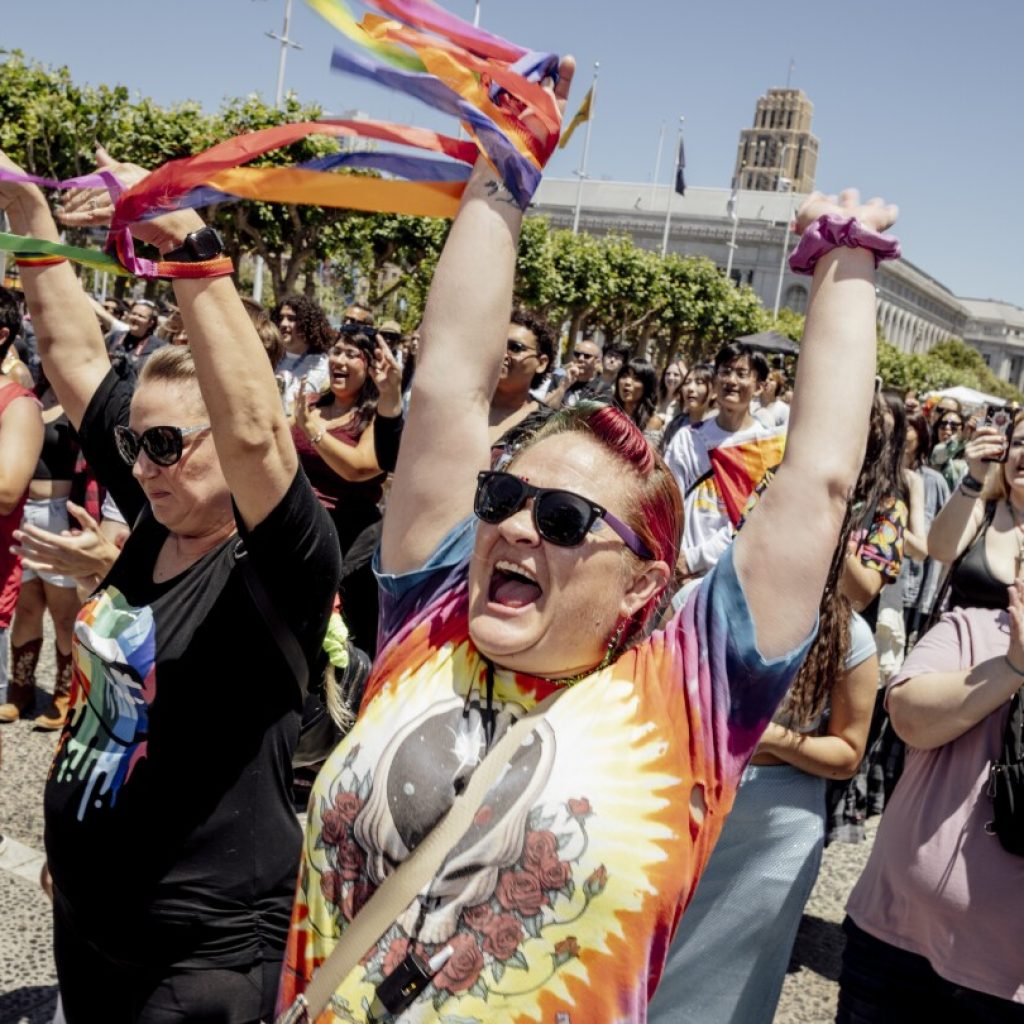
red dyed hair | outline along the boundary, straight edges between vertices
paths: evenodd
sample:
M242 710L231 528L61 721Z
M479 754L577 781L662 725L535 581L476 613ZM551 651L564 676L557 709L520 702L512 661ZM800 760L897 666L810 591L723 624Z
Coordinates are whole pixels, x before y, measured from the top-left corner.
M584 401L573 408L561 411L547 420L530 441L531 445L551 436L568 433L580 433L590 436L606 447L613 456L630 471L636 482L627 498L623 519L643 540L656 559L665 562L673 573L678 558L683 522L683 505L678 485L663 460L653 449L643 434L623 410L613 406ZM656 611L661 597L660 592L634 615L624 632L623 643L642 632Z

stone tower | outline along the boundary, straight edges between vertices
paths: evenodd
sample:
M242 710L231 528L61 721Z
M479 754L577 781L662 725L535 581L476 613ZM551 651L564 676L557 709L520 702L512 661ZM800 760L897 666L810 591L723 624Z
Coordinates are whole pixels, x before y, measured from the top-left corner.
M741 130L734 176L738 187L743 190L813 192L819 143L811 131L813 105L801 90L789 88L771 89L758 100L753 127Z

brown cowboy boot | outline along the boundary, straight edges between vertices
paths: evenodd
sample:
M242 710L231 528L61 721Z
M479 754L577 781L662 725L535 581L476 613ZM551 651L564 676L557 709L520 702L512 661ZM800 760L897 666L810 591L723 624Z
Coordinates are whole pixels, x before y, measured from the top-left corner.
M49 731L61 729L65 723L68 713L72 673L72 655L63 653L56 649L56 662L57 674L52 702L46 711L34 720L33 724L34 728Z
M11 645L11 675L6 703L0 705L0 723L9 723L15 721L34 708L35 700L35 671L42 645L42 638L37 638L20 645Z

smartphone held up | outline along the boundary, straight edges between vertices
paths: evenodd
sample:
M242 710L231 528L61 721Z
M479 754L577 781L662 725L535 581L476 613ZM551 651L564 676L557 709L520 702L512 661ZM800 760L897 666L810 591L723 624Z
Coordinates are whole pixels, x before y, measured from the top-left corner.
M991 427L999 431L1002 447L1001 454L997 456L986 457L982 461L998 463L1005 463L1009 458L1010 444L1014 430L1016 415L1019 408L1016 404L1002 406L998 405L988 405L985 418L982 425Z

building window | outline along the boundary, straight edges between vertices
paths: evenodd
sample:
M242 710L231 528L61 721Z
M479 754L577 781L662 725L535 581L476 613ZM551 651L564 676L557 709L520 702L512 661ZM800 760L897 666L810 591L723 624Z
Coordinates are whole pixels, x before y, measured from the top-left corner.
M784 306L796 313L802 314L806 312L808 301L808 293L806 287L801 284L792 284L787 289L785 295Z

